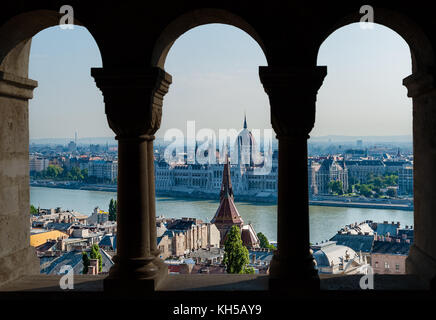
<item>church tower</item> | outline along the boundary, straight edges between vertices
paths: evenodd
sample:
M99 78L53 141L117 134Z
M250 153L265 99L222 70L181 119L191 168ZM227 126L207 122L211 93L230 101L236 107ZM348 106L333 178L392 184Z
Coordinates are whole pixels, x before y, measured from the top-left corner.
M241 229L242 229L244 222L237 209L234 202L234 197L232 185L231 180L229 159L227 154L226 156L226 162L223 171L221 188L220 193L220 204L211 222L216 225L216 226L220 232L221 238L221 244L224 244L227 233L233 225L237 225Z

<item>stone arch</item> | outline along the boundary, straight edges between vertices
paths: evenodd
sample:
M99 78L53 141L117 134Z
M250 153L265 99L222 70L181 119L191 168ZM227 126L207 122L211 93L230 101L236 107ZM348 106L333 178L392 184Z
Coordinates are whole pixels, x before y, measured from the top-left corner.
M241 17L228 11L220 9L214 9L208 8L206 9L200 9L188 12L178 17L166 26L156 41L153 50L151 60L151 65L159 67L163 69L167 55L173 44L181 35L198 26L213 23L220 23L234 26L244 31L248 34L258 43L268 60L268 56L263 42L261 38L254 28L245 20Z
M62 15L53 10L36 10L19 14L12 17L0 26L0 200L2 208L2 218L0 224L0 234L2 239L7 240L7 245L0 248L0 285L8 281L27 275L39 273L39 260L36 255L35 250L29 243L30 229L29 209L30 205L29 178L29 101L33 96L33 91L37 86L37 81L28 79L29 57L32 37L44 29L58 25ZM76 18L75 25L82 25Z
M420 26L404 14L384 8L374 7L374 23L382 25L391 29L401 36L409 46L412 60L412 72L423 71L430 67L434 66L435 62L434 49L429 39ZM336 21L331 27L326 29L327 31L320 40L318 48L318 52L323 42L334 32L342 27L352 23L360 22L360 20L363 15L359 13L359 9L354 12L349 14Z
M33 11L25 12L12 17L0 27L0 70L14 74L23 77L27 77L28 73L28 61L29 57L31 40L34 35L47 28L58 25L62 14L53 10L35 10ZM81 21L74 16L74 25L84 26Z

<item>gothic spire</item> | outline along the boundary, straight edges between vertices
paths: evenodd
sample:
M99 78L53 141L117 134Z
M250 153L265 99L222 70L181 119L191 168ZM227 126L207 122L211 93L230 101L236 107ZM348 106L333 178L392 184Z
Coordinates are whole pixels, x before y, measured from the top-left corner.
M231 197L233 200L233 192L231 180L230 169L228 154L226 151L226 163L225 163L223 172L221 188L220 195L220 200L221 200L226 197Z
M243 128L246 129L247 129L247 127L246 116L244 112L244 123Z
M238 211L235 205L231 180L230 171L230 166L229 161L228 154L226 154L226 164L225 162L222 178L222 183L220 193L220 203L215 215L211 221L211 223L215 224L220 232L221 240L221 244L224 245L227 233L232 225L238 225L241 229L244 223L243 220Z

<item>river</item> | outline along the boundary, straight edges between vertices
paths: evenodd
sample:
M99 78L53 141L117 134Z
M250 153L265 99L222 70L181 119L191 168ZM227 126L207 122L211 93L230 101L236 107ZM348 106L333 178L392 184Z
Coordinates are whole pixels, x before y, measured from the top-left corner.
M399 221L403 227L407 225L413 225L413 211L356 208L334 207L310 206L310 241L314 243L329 239L344 225L365 220L373 220L377 222L390 221ZM116 193L110 192L36 187L30 187L30 203L36 207L47 208L61 207L65 209L73 210L89 215L97 205L102 209L107 210L111 198L116 198ZM164 197L156 197L156 214L159 216L180 218L185 217L199 218L207 222L211 220L217 210L219 202L218 200L199 200ZM269 240L277 240L277 220L276 205L256 203L236 202L237 208L245 223L252 223L256 231L264 233ZM295 215L299 212L293 212L289 214ZM291 228L288 233L293 233ZM298 228L297 224L292 228Z

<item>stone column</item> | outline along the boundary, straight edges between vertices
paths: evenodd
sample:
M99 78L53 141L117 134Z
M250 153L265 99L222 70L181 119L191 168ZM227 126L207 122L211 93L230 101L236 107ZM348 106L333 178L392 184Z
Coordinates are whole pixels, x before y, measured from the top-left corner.
M435 216L436 208L436 129L436 71L433 67L425 72L417 72L404 79L403 84L408 88L408 96L413 98L413 140L414 162L414 175L413 179L414 187L414 241L406 261L406 273L417 274L427 281L432 281L434 291L436 287L436 241L434 241L434 230L436 230L436 220Z
M39 274L39 260L36 255L35 248L29 245L30 229L29 210L30 206L29 181L29 133L28 100L33 97L33 90L38 86L36 81L7 72L0 71L0 209L0 285L25 275Z
M164 263L159 258L159 253L156 247L156 236L153 144L154 134L160 126L163 98L167 92L171 81L171 76L161 69L156 67L147 69L115 69L93 68L91 73L104 96L105 110L109 125L116 134L118 142L117 231L117 254L113 259L115 263L104 283L105 290L112 291L121 289L132 290L153 291L167 274L167 269Z
M307 141L310 132L314 125L316 94L327 72L326 67L297 68L259 67L260 78L265 90L269 97L271 110L271 122L277 136L279 146L278 155L278 209L277 230L278 250L276 250L270 266L270 290L288 291L294 289L319 289L319 277L315 269L309 246L309 213L308 190L307 155Z

